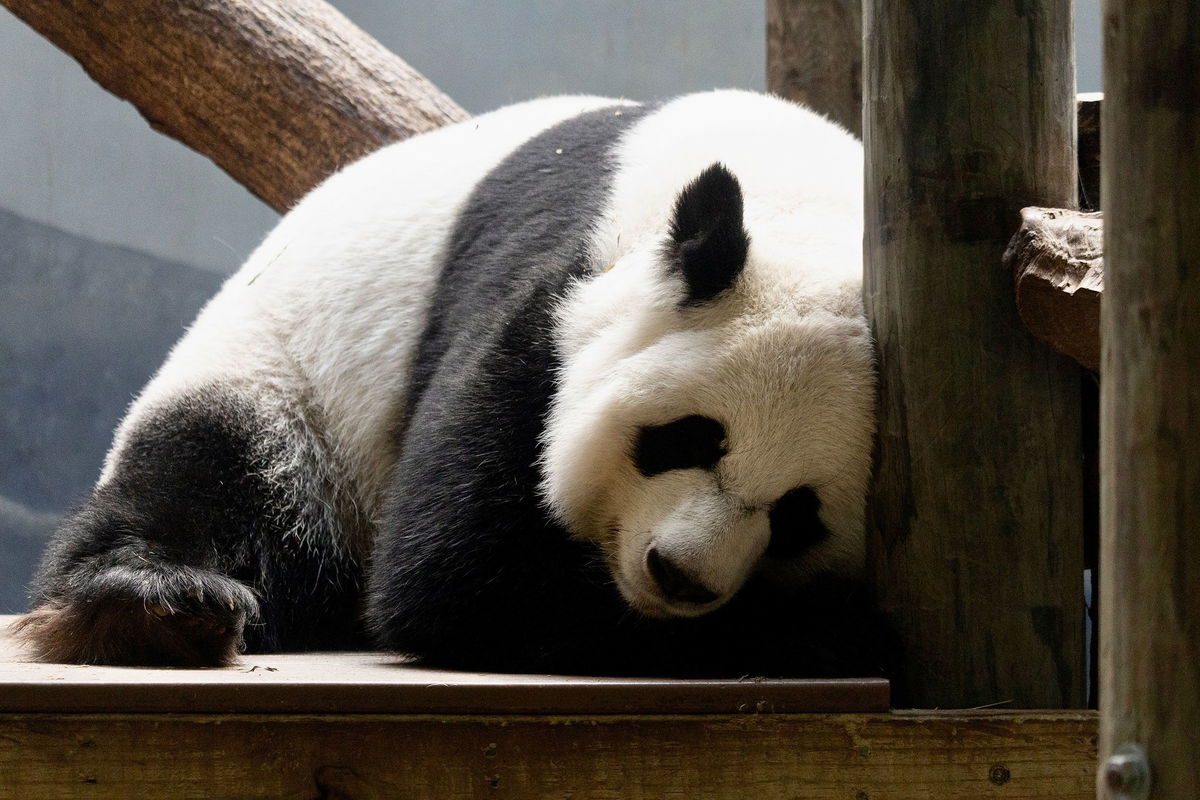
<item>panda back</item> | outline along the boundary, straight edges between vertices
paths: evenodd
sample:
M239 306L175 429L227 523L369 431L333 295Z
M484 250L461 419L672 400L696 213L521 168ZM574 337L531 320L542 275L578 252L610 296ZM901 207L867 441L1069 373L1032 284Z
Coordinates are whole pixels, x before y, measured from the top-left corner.
M205 308L132 407L117 434L101 482L112 473L128 433L148 411L215 384L241 387L243 394L302 399L359 500L370 510L380 497L396 456L394 439L398 415L405 406L406 382L443 264L448 239L473 189L498 163L532 137L561 120L616 101L576 95L522 103L384 148L331 176L291 210Z
M522 340L552 339L552 306L566 292L571 282L595 271L597 256L592 237L605 215L617 166L615 154L623 135L647 113L645 108L622 104L610 104L565 120L537 135L512 152L477 184L458 215L447 241L445 255L416 356L407 395L409 416L418 411L427 390L435 386L431 404L440 404L439 372L452 392L462 384L487 383L486 372L512 353L496 351L522 327L531 329ZM553 345L522 354L524 360L544 356L536 371L545 377L547 391L555 372Z

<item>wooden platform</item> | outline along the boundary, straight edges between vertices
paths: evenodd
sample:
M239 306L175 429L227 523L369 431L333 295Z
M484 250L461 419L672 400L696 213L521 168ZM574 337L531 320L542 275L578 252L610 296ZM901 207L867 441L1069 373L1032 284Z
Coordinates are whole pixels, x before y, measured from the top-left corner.
M30 664L0 635L0 798L314 798L517 798L544 798L815 799L1091 797L1097 720L1088 712L888 712L885 681L689 681L463 673L414 668L390 655L364 653L246 657L240 666L219 671L130 669Z

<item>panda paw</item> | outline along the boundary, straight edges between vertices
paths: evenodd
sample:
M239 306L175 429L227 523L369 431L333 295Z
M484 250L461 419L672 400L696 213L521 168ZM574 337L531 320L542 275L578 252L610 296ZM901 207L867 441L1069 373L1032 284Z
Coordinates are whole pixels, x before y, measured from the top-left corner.
M180 566L165 567L117 565L72 576L59 585L65 590L46 597L13 625L16 636L38 660L59 663L196 667L226 666L233 663L243 646L244 625L257 616L258 604L252 591L240 582L214 571Z

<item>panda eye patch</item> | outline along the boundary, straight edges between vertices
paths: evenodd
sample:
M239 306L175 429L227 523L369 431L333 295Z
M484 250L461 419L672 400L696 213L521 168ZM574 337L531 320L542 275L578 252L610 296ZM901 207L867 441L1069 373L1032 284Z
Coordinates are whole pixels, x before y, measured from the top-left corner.
M713 419L698 415L691 415L663 425L643 427L639 432L634 449L633 460L638 470L647 477L673 470L697 468L704 469L712 468L726 452L724 447L725 431L721 423Z
M776 502L769 515L771 534L766 554L770 556L780 558L792 558L800 555L808 548L828 538L830 533L819 517L821 503L815 491L810 486L802 486L788 492Z

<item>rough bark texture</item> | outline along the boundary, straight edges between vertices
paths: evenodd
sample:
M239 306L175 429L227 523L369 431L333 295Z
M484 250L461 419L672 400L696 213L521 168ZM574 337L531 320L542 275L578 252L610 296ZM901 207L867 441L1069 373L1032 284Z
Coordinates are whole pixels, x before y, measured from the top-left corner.
M839 123L858 136L862 136L862 0L767 0L767 90L791 100L805 104Z
M1195 798L1200 790L1200 486L1200 201L1200 5L1162 0L1106 0L1104 8L1106 94L1103 111L1103 186L1106 222L1101 421L1101 571L1101 756L1128 742L1140 743L1147 753L1153 778L1149 800Z
M1004 255L1004 265L1015 276L1017 303L1021 319L1032 333L1059 352L1069 356L1090 370L1098 371L1100 362L1100 305L1103 288L1103 221L1100 213L1031 207L1021 210L1022 223Z
M0 0L15 14L77 60L98 83L135 106L151 126L201 152L272 207L282 212L333 171L386 143L466 118L467 114L429 82L322 0L126 0L116 4L89 0Z
M882 601L908 646L905 676L917 706L964 707L1000 702L1020 707L1079 707L1085 700L1082 582L1082 496L1079 367L1031 337L1020 322L1002 256L1021 207L1031 204L1073 207L1077 190L1071 0L964 2L960 0L868 0L864 16L865 62L866 228L865 301L880 350L880 422L876 478L870 506L869 561Z

